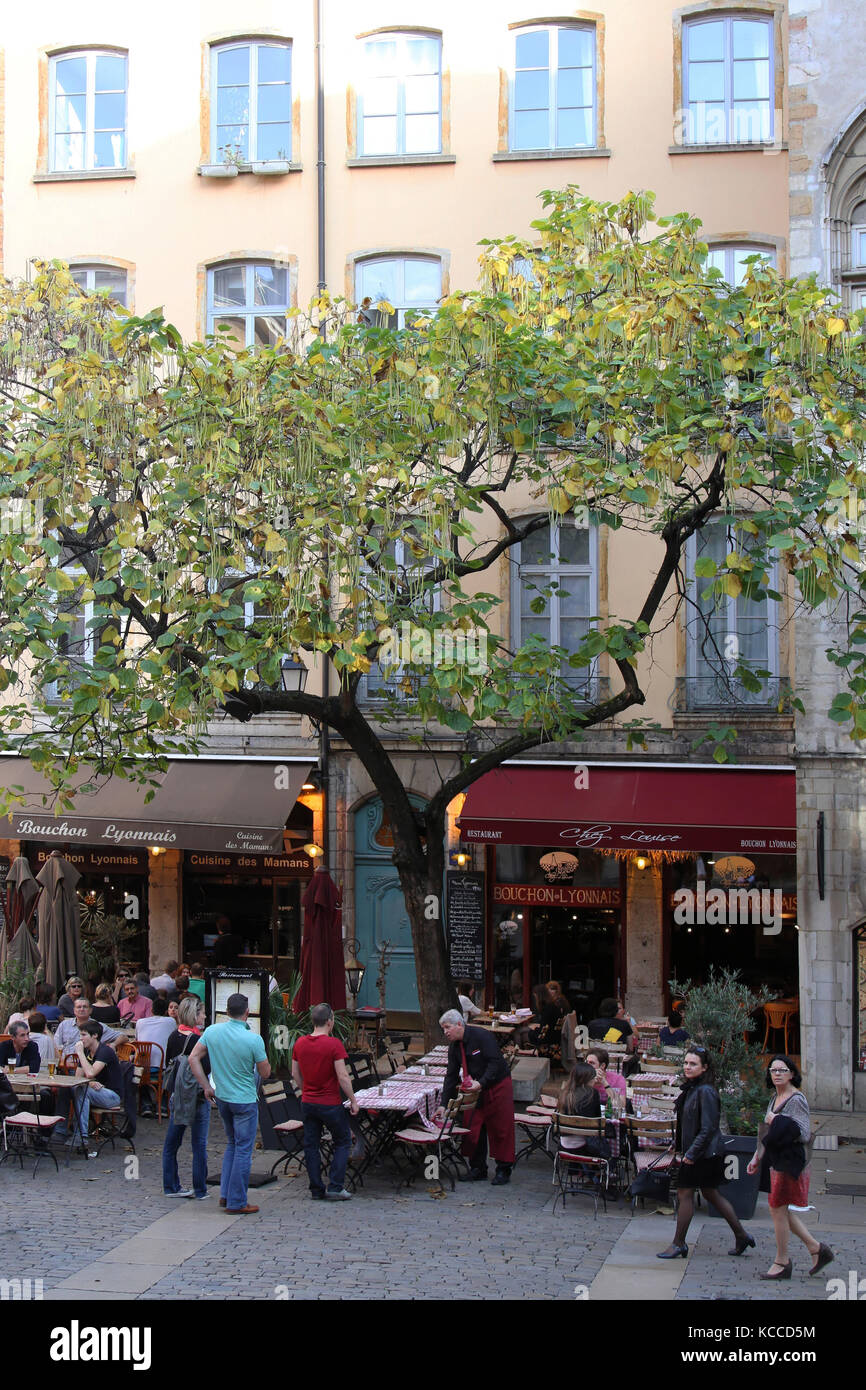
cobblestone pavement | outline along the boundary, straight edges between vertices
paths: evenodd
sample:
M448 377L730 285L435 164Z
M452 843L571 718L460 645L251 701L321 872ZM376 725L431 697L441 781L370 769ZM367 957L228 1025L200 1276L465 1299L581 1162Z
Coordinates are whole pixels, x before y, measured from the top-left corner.
M595 1218L590 1200L577 1199L554 1212L550 1162L541 1155L518 1167L510 1186L462 1185L439 1199L420 1181L416 1190L398 1190L391 1174L371 1175L351 1203L312 1203L304 1177L290 1176L250 1193L262 1210L250 1218L228 1218L218 1205L218 1189L203 1203L162 1197L160 1157L164 1128L144 1120L137 1141L137 1169L119 1148L93 1160L75 1159L57 1174L43 1161L35 1178L9 1162L0 1168L0 1245L6 1277L43 1279L44 1298L69 1300L86 1290L88 1299L432 1299L459 1297L459 1280L471 1275L473 1296L484 1299L573 1300L577 1297L653 1300L827 1300L827 1279L866 1272L866 1235L863 1198L814 1195L817 1210L805 1218L817 1236L833 1246L838 1258L817 1280L806 1277L809 1259L801 1244L791 1242L796 1274L790 1283L768 1285L756 1279L772 1256L772 1230L764 1198L751 1227L759 1248L738 1261L725 1256L732 1238L724 1223L698 1215L690 1233L689 1261L656 1262L654 1255L672 1235L672 1218L639 1212L634 1218L625 1203L613 1203ZM218 1171L222 1142L216 1126L211 1133L211 1170ZM258 1153L253 1171L267 1172L274 1156ZM189 1145L181 1150L181 1179L189 1178Z

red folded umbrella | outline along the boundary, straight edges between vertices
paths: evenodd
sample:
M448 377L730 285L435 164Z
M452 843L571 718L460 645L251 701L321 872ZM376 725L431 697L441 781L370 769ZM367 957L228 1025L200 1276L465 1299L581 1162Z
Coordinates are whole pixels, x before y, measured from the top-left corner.
M347 1007L341 920L341 894L326 869L317 869L303 897L304 920L300 964L302 983L293 1005L297 1013L324 1001L335 1010L343 1010Z

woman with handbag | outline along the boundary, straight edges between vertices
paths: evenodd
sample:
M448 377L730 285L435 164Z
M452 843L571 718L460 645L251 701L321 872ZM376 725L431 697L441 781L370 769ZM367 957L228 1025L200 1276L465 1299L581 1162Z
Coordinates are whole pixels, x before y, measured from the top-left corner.
M757 1172L766 1151L770 1166L770 1184L769 1205L773 1221L777 1255L769 1270L760 1276L761 1280L771 1281L791 1279L792 1262L788 1257L789 1234L793 1232L806 1245L814 1260L810 1275L816 1274L836 1257L828 1246L815 1240L798 1216L792 1215L791 1208L808 1206L809 1168L805 1147L811 1136L811 1121L808 1102L799 1089L802 1077L793 1060L786 1055L776 1055L769 1062L766 1079L768 1088L775 1092L759 1130L757 1150L747 1169L749 1173Z
M666 1250L658 1253L657 1258L670 1259L688 1256L686 1236L694 1211L694 1192L699 1187L704 1198L730 1226L735 1236L735 1246L728 1254L739 1256L748 1248L755 1246L755 1240L745 1230L727 1199L720 1195L718 1188L724 1181L724 1144L720 1130L721 1107L710 1057L706 1049L700 1046L690 1045L685 1055L683 1067L685 1080L676 1102L676 1150L683 1155L677 1177L678 1210L674 1240Z
M202 1090L196 1100L195 1116L192 1124L177 1123L175 1119L175 1095L169 1097L169 1122L165 1138L162 1158L163 1172L163 1195L167 1197L205 1199L210 1195L207 1190L207 1146L211 1108ZM178 1027L168 1040L166 1046L166 1068L170 1067L179 1058L188 1057L199 1040L205 1018L204 1004L193 995L181 1000L178 1010ZM187 1126L191 1134L193 1188L183 1190L180 1184L177 1157Z

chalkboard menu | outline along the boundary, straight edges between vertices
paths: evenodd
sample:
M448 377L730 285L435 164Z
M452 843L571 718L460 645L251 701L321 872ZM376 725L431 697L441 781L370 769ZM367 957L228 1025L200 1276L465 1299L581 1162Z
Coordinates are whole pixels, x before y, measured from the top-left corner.
M482 981L484 977L484 878L483 872L469 872L449 871L446 875L447 901L446 925L450 972L454 980Z

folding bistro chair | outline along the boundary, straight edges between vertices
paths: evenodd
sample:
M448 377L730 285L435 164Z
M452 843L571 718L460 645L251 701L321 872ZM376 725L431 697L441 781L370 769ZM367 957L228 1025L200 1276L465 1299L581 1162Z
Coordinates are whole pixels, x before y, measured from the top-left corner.
M675 1122L673 1116L669 1119L644 1119L631 1116L625 1118L631 1158L635 1179L631 1189L631 1205L634 1212L638 1198L643 1201L647 1195L658 1201L668 1200L670 1178L675 1170L675 1155L672 1148L675 1138ZM641 1185L647 1190L641 1191Z
M541 1095L539 1103L527 1105L525 1112L515 1112L515 1123L525 1141L515 1155L515 1166L523 1158L528 1158L537 1150L544 1153L553 1163L554 1156L549 1147L550 1134L556 1103L554 1098Z
M293 1162L297 1163L299 1172L304 1165L303 1124L301 1105L290 1084L286 1085L280 1080L261 1083L258 1096L259 1125L263 1150L278 1151L279 1155L270 1171L272 1176L281 1164L285 1175L288 1171L289 1165Z
M132 1045L135 1050L136 1073L139 1083L139 1095L138 1108L140 1114L143 1095L143 1086L155 1090L157 1121L162 1124L163 1081L164 1073L164 1050L159 1043L136 1041ZM156 1052L156 1061L153 1057Z
M553 1181L559 1185L559 1192L554 1200L554 1209L560 1195L564 1206L567 1195L588 1195L593 1199L596 1218L600 1197L606 1213L607 1192L610 1184L611 1150L606 1134L606 1123L604 1117L583 1117L554 1112L552 1130L555 1151ZM589 1149L596 1152L563 1148L561 1142L564 1137L571 1139L581 1138Z
M479 1096L477 1092L461 1092L448 1103L442 1120L431 1124L430 1130L420 1127L409 1127L395 1131L394 1140L401 1145L411 1165L409 1176L405 1180L405 1185L410 1185L423 1169L426 1157L434 1152L438 1160L438 1174L447 1176L452 1192L455 1188L454 1172L468 1171L468 1161L460 1154L457 1144L470 1130L464 1126L456 1123L458 1119L463 1120L470 1117L478 1101Z

